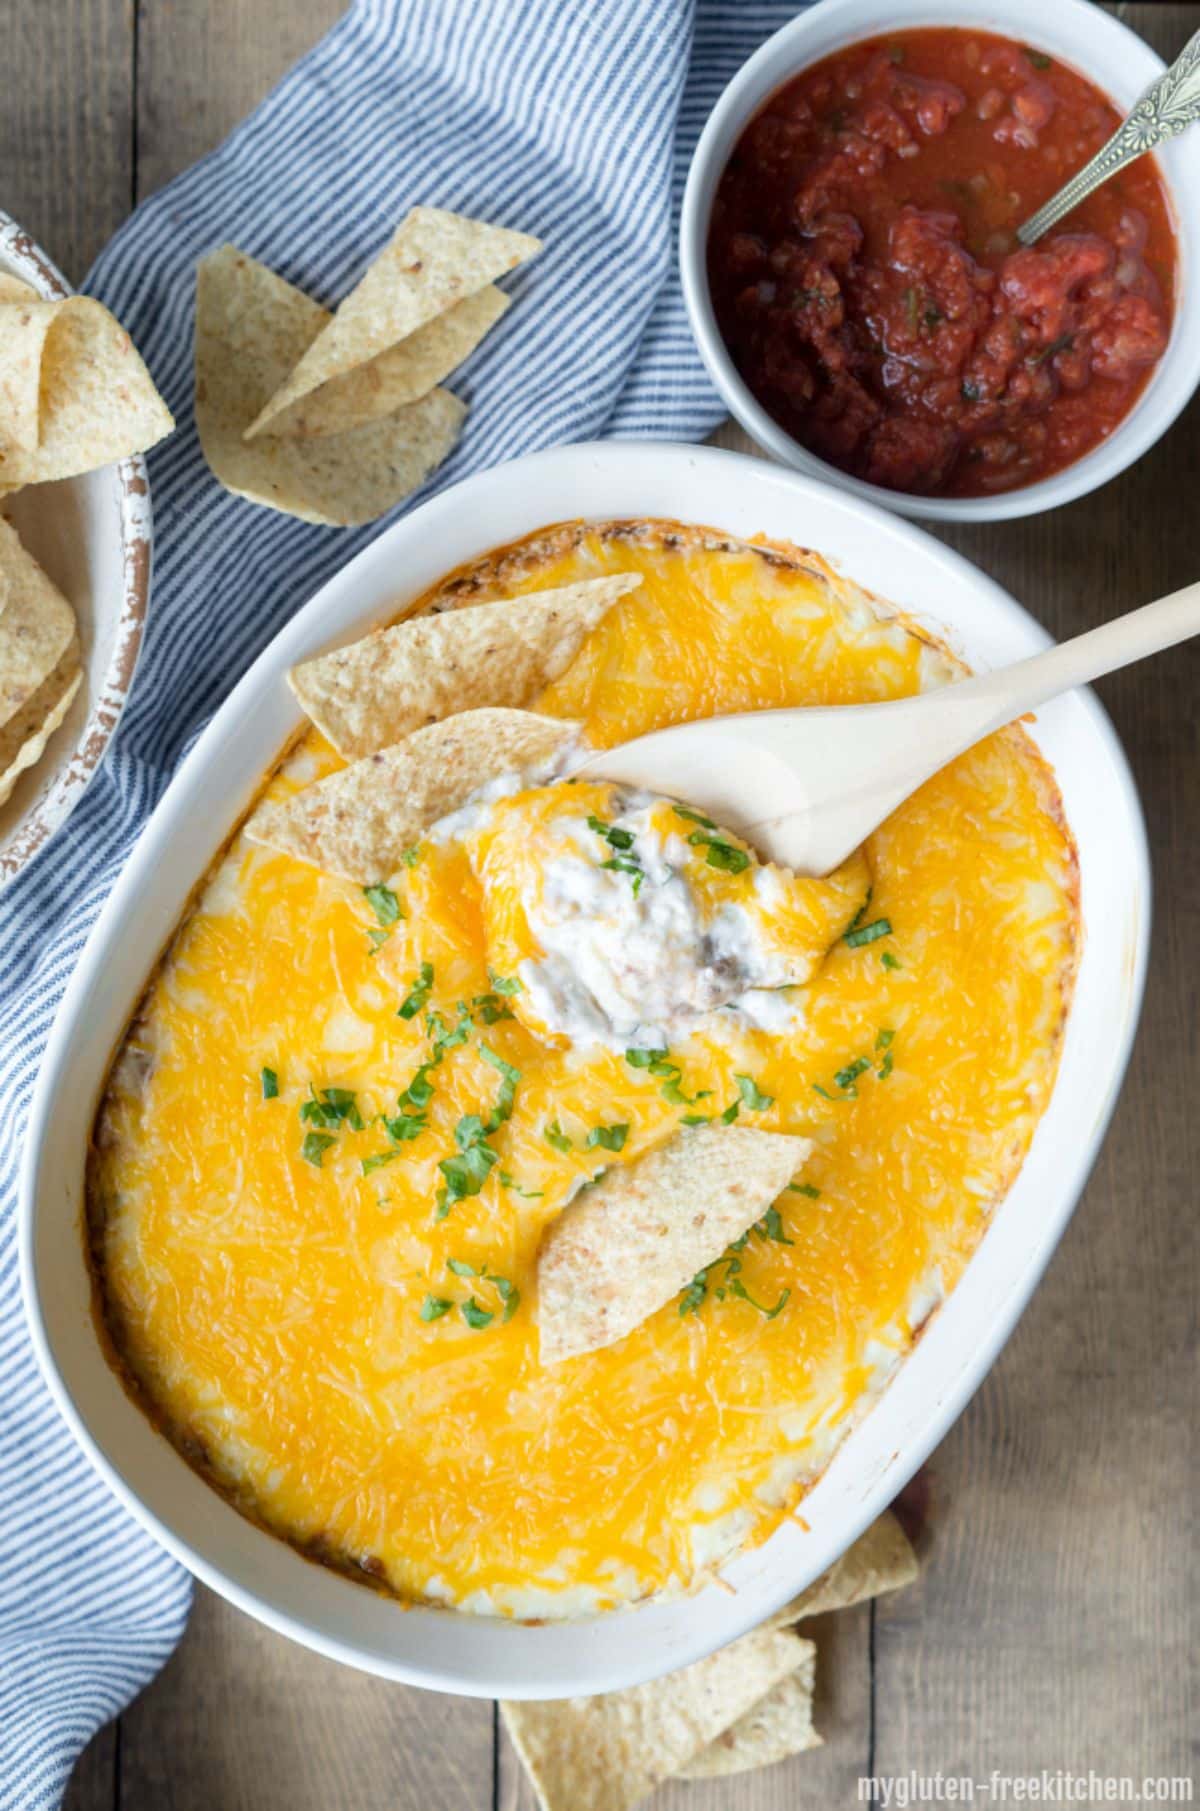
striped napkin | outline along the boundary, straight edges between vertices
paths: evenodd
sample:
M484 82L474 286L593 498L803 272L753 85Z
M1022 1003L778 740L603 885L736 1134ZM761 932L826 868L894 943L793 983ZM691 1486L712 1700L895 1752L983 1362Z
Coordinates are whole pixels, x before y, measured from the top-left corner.
M312 527L232 498L210 478L191 421L193 265L227 239L326 303L342 297L412 204L432 204L536 234L547 250L508 285L516 303L453 383L471 408L461 442L431 483L438 487L537 447L597 437L701 438L722 415L690 340L675 270L677 213L690 152L713 101L740 63L796 10L795 0L589 0L588 5L548 7L535 0L358 0L346 17L220 149L141 207L103 253L87 284L130 330L180 425L150 456L157 529L155 595L135 691L107 763L63 832L0 899L0 1744L0 1807L34 1811L57 1805L74 1760L92 1733L152 1677L179 1638L189 1605L189 1580L121 1511L72 1445L37 1376L19 1305L14 1234L15 1182L25 1116L44 1040L65 979L133 841L189 743L261 648L312 593L386 524L353 533Z

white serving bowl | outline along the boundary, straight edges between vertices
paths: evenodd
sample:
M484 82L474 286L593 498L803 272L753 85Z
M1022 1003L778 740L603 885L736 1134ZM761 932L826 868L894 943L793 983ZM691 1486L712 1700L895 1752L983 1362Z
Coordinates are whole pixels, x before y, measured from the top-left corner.
M149 600L152 542L150 494L145 459L137 456L79 477L28 487L0 502L0 511L12 522L23 542L74 607L82 644L84 680L62 725L54 732L41 759L20 778L9 800L0 806L0 891L12 880L66 820L99 767L122 712L133 681ZM21 278L46 299L60 299L73 293L63 276L18 224L0 210L0 273Z
M1166 350L1134 408L1106 440L1060 473L1006 494L966 499L926 497L885 489L844 473L811 453L774 420L748 388L728 352L715 318L707 279L706 248L712 204L720 178L743 129L771 96L791 78L835 51L859 40L921 26L966 26L991 31L1034 46L1087 76L1124 111L1164 69L1162 60L1137 33L1089 0L883 0L821 0L774 34L744 65L722 93L705 126L691 164L681 215L680 254L682 283L691 329L710 376L729 410L760 447L781 461L867 501L910 516L942 522L998 520L1040 513L1097 489L1136 461L1165 433L1200 384L1200 311L1193 300L1200 289L1200 131L1187 132L1156 153L1170 194L1178 251L1178 280L1172 333Z
M1139 804L1118 742L1093 696L1077 692L1041 711L1032 732L1056 770L1079 847L1087 938L1058 1084L1027 1161L958 1286L874 1410L850 1437L804 1503L807 1530L791 1523L725 1569L734 1593L719 1589L576 1623L533 1627L399 1604L311 1562L244 1519L194 1473L127 1395L100 1352L81 1233L84 1163L91 1121L112 1052L189 897L301 719L285 677L290 665L376 626L458 564L560 519L658 516L713 526L737 536L765 535L820 549L862 583L944 633L957 651L982 668L1018 659L1047 645L1046 633L996 585L915 527L811 480L724 450L635 442L556 448L474 477L422 506L361 553L300 612L259 658L200 737L143 834L82 955L53 1029L30 1114L21 1187L20 1240L25 1301L40 1362L62 1412L97 1469L133 1514L203 1581L267 1624L326 1654L387 1677L466 1694L549 1697L614 1689L682 1666L740 1635L818 1575L888 1503L956 1418L996 1356L1054 1249L1090 1169L1117 1095L1139 1011L1149 927L1150 879Z

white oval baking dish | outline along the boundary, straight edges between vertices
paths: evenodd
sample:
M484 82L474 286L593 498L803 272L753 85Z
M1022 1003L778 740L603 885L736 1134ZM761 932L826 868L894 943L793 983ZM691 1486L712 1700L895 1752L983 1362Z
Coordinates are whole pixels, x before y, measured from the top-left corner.
M1141 814L1123 754L1103 712L1090 694L1072 694L1042 711L1032 732L1056 770L1080 854L1086 941L1058 1084L1023 1170L956 1289L883 1396L803 1503L808 1530L789 1524L724 1570L733 1591L715 1589L582 1622L531 1627L433 1609L408 1609L308 1560L241 1517L193 1472L132 1402L103 1358L95 1327L81 1229L84 1160L90 1122L114 1045L193 889L299 720L284 674L292 663L382 621L454 566L549 523L575 517L665 516L819 548L856 580L936 628L973 664L987 668L1043 647L1048 637L1000 588L912 525L813 481L727 451L643 442L554 449L477 476L438 497L382 535L312 600L264 652L198 740L145 831L85 948L53 1029L29 1119L21 1195L21 1257L28 1312L40 1361L59 1406L90 1458L128 1509L203 1581L264 1622L327 1655L382 1675L462 1694L549 1697L611 1690L684 1665L743 1633L822 1571L891 1499L955 1419L991 1365L1058 1242L1098 1150L1124 1071L1141 1001L1150 914L1150 880Z

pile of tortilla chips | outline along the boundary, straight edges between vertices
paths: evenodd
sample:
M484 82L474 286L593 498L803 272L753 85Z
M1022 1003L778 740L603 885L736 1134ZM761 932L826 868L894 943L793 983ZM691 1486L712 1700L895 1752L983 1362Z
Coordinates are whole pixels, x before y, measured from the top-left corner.
M0 272L0 499L30 485L74 477L145 450L172 430L174 422L133 345L116 320L99 302L82 296L47 301L23 280ZM82 682L81 652L73 609L22 545L13 527L0 517L0 804L7 800L21 774L39 760L53 731L61 724Z
M535 238L438 209L413 208L383 251L333 315L234 245L224 245L201 262L197 277L196 348L196 422L204 454L218 482L238 495L314 523L345 527L374 520L415 489L454 446L466 412L464 403L438 385L471 353L509 305L494 281L542 249Z
M0 518L0 804L8 798L22 772L38 761L52 732L61 724L81 683L81 655L74 614L71 607L21 543L14 529Z
M528 1771L543 1811L630 1811L667 1779L703 1779L733 1775L778 1762L821 1744L813 1725L816 1646L795 1631L797 1622L896 1590L915 1579L918 1562L896 1518L888 1511L822 1577L757 1630L706 1659L651 1683L602 1696L544 1702L504 1702L501 1707L509 1734Z
M31 286L16 278L0 273L0 495L25 486L74 476L142 452L172 430L174 422L131 341L109 311L90 297L43 300Z
M472 602L445 613L405 621L292 669L289 680L310 718L351 765L286 800L262 803L247 825L247 836L362 886L383 882L398 868L405 850L439 819L458 808L476 788L504 772L535 770L569 748L577 738L575 725L521 709L570 664L587 634L622 595L641 582L637 574L617 574L506 600Z

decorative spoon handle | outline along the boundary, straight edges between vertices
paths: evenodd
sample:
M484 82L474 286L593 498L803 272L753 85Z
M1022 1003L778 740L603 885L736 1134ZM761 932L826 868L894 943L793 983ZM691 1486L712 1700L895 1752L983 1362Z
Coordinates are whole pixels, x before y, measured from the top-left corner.
M1113 136L1075 176L1018 229L1017 237L1026 247L1033 244L1090 194L1122 168L1162 142L1172 138L1200 118L1200 32L1196 32L1170 67L1146 90Z

